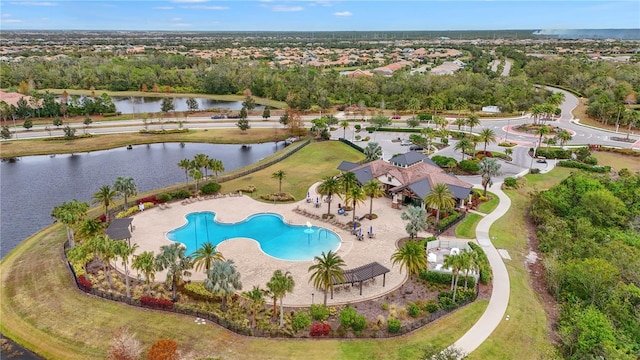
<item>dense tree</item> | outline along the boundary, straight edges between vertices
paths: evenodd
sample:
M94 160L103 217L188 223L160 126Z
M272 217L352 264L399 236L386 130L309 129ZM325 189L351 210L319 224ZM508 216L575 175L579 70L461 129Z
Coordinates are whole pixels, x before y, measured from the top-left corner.
M67 239L71 248L75 247L74 230L74 226L80 222L86 215L89 208L89 204L85 202L80 202L74 199L73 200L54 207L51 215L64 224L65 224L66 228Z

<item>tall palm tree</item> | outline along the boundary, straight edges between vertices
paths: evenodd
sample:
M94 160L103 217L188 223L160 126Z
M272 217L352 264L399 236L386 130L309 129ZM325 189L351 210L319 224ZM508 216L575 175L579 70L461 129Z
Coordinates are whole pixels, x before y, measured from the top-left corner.
M128 197L136 195L137 191L135 183L133 177L127 177L119 176L116 180L112 188L120 194L120 195L124 197L124 208L127 209L128 207Z
M203 177L203 175L200 169L196 168L192 168L189 172L189 174L195 181L196 186L195 189L196 193L198 192L199 182Z
M171 243L173 244L161 246L161 252L156 257L157 270L161 271L167 269L166 282L172 286L173 296L173 302L177 301L177 288L179 283L183 278L185 276L190 276L191 274L189 270L193 267L192 262L190 257L186 256L186 249L181 243Z
M411 280L414 274L417 275L422 270L427 268L427 259L425 247L421 242L413 241L406 241L403 246L397 249L391 256L391 260L394 265L398 263L400 264L400 272L404 268L409 274Z
M430 207L436 209L436 226L440 220L440 214L441 210L445 210L452 209L455 204L455 199L447 185L443 183L438 183L432 188L430 193L424 198L424 202Z
M477 269L477 266L475 257L477 253L473 251L464 251L460 254L462 255L461 263L462 267L461 268L465 273L464 291L468 289L468 280L469 272Z
M406 209L408 210L401 214L401 220L409 220L405 228L411 239L415 238L420 231L427 231L427 214L425 210L420 207L411 205Z
M274 301L273 313L274 317L276 313L276 299L280 299L280 327L284 326L283 325L283 299L286 294L292 292L294 288L295 284L294 280L289 271L283 273L281 270L275 270L270 280L267 284L267 288L269 289Z
M465 137L458 141L454 147L454 150L460 150L462 153L462 160L464 160L465 152L469 150L472 146L472 142L468 139Z
M331 212L330 208L332 199L332 195L338 193L340 190L340 183L337 178L328 175L318 187L318 191L322 196L327 196L328 210L327 214L328 216Z
M86 219L78 225L77 232L77 236L82 239L87 239L102 233L103 230L106 224L98 220L94 219Z
M53 208L52 215L59 221L66 225L66 230L67 238L70 248L74 248L75 244L74 233L73 227L85 217L90 205L85 202L80 202L75 199L69 202L66 202Z
M195 163L195 167L202 171L204 170L204 174L205 178L208 174L207 174L209 158L206 154L199 153L194 156L193 161Z
M132 263L132 268L136 270L140 273L144 274L147 287L147 294L149 294L151 290L151 281L155 281L155 277L156 265L154 252L146 251L140 254L135 255Z
M210 159L209 162L209 168L213 171L215 175L217 181L219 173L224 172L225 168L222 161L218 159Z
M431 128L427 127L425 127L420 130L421 135L427 140L427 151L430 151L432 142L435 137L436 137L435 130Z
M242 289L242 284L240 280L240 274L236 269L232 260L227 260L225 261L218 261L214 262L212 268L207 271L207 278L204 282L205 288L212 293L222 297L221 311L226 312L227 308L227 298L236 291Z
M351 172L347 172L343 174L342 174L339 179L341 186L341 194L345 194L348 193L351 188L359 185L359 183L355 174L355 173Z
M223 261L225 260L221 252L217 251L216 245L215 245L210 242L205 242L193 253L191 255L195 270L198 271L204 268L205 273L209 271L214 261Z
M376 142L369 142L365 148L364 149L365 160L366 162L370 162L382 158L383 150L382 152L382 147Z
M99 235L93 238L94 242L93 244L89 245L89 248L98 253L98 257L102 260L103 266L103 270L108 281L110 288L112 288L113 284L111 276L111 261L116 259L117 255L116 250L116 242L111 239L106 235Z
M177 164L180 168L184 170L185 174L186 182L187 189L189 185L189 171L191 170L192 166L192 162L188 159L181 159Z
M126 288L126 295L129 299L131 296L130 285L129 266L130 262L130 258L138 248L138 244L129 245L126 240L119 240L114 242L114 251L116 256L122 260L122 264L124 268L124 272Z
M486 153L487 144L496 142L496 138L495 133L492 129L488 128L484 128L479 134L479 137L480 141L484 142L484 152Z
M345 195L345 203L352 203L352 209L353 220L354 224L356 220L356 208L357 204L364 202L366 196L361 186L355 186L350 188L350 189Z
M482 177L482 185L484 189L483 196L487 197L487 187L493 185L492 178L501 174L500 170L501 166L496 159L492 158L484 158L479 164L480 173Z
M450 255L444 259L444 266L452 270L452 284L451 289L453 293L452 299L455 304L456 293L458 280L460 271L463 265L462 261L463 261L461 253L456 255Z
M478 116L474 114L471 114L466 120L466 125L469 126L469 134L473 133L472 132L473 127L480 125L480 121Z
M385 191L382 184L378 179L372 179L367 182L362 187L363 191L366 196L370 197L370 201L369 218L370 220L372 217L372 211L373 199L381 197L385 195Z
M309 267L308 272L312 272L309 281L313 283L315 288L323 291L324 295L324 304L326 307L327 301L327 293L330 291L333 297L334 282L340 282L345 280L343 267L346 265L343 259L331 250L328 253L322 252L321 256L317 256L314 258L315 264Z
M458 129L458 131L461 131L461 127L464 126L466 126L467 122L467 119L463 118L457 118L453 121L453 125L456 125Z
M345 120L340 123L340 127L344 128L343 129L343 139L347 138L346 137L346 128L350 127L349 126L349 122Z
M564 144L572 139L572 137L570 133L566 130L561 130L556 136L557 139L560 144L560 146L564 146Z
M538 124L538 121L541 115L543 114L544 110L542 104L534 104L531 108L531 113L534 123L534 124Z
M624 114L624 118L623 118L628 128L628 132L627 133L626 138L628 141L632 127L640 127L640 113L639 111L631 110L627 109Z
M434 124L438 126L440 129L444 129L447 127L448 123L448 122L445 118L440 116L437 116L433 118L433 120Z
M537 129L535 133L538 135L539 135L538 146L539 148L542 144L542 137L550 133L551 131L548 126L544 125Z
M110 185L102 185L97 192L93 194L92 198L94 204L100 203L104 206L105 210L105 221L107 222L109 221L108 212L109 206L117 195L117 191L113 190Z
M93 259L94 255L87 246L79 245L69 250L66 255L70 263L74 264L74 266L81 265L85 273L87 273L86 268L87 263Z
M275 179L277 179L279 182L279 189L278 193L279 195L282 194L282 181L286 176L286 175L285 171L281 170L278 170L272 174L272 178Z
M251 291L246 291L241 294L250 301L250 308L252 312L252 327L255 328L256 324L257 311L265 304L264 293L266 292L258 286L254 285Z

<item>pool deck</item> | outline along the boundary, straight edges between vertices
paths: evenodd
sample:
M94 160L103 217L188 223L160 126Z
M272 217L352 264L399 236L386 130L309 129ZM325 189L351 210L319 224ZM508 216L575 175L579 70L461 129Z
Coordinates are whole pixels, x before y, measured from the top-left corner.
M397 288L406 280L406 272L400 273L399 265L391 265L390 257L396 249L396 242L399 238L406 237L405 222L399 218L403 210L391 209L391 199L381 198L373 200L373 211L379 218L372 220L362 219L363 241L358 241L354 235L342 228L320 220L314 220L295 211L296 208L303 209L310 213L320 215L327 212L327 203L322 202L319 208L304 199L296 203L275 205L254 200L249 194L241 196L196 200L184 205L180 202L171 203L168 208L163 209L155 207L137 214L132 218L135 229L132 233L131 243L139 246L136 252L151 251L158 255L161 246L172 243L166 238L166 233L185 224L187 213L206 211L216 212L216 221L227 223L239 222L253 214L267 212L281 214L286 223L304 225L309 220L313 225L330 229L341 237L341 245L337 252L346 262L346 269L353 268L375 261L391 270L386 275L385 287L382 287L382 276L377 277L375 284L363 287L361 296L357 285L348 291L341 291L335 294L333 300L328 297L327 304L338 304L360 301L380 296ZM309 281L308 269L314 261L288 261L277 259L265 254L254 240L238 238L220 243L218 247L226 259L232 259L240 272L243 290L251 289L255 284L264 289L275 270L290 271L295 281L294 291L284 297L285 306L307 306L312 303L323 303L323 293L313 288ZM356 209L356 216L363 217L369 210L369 198ZM193 270L190 280L201 281L206 278L204 272ZM333 215L337 213L339 203L344 202L335 196L331 208ZM335 216L340 222L345 223L352 219L352 213L347 216ZM156 281L165 281L166 271L156 273ZM309 191L314 202L317 195L315 191L317 184L313 184ZM365 236L371 225L376 235L373 239ZM419 236L430 236L427 232ZM131 276L137 276L134 270Z

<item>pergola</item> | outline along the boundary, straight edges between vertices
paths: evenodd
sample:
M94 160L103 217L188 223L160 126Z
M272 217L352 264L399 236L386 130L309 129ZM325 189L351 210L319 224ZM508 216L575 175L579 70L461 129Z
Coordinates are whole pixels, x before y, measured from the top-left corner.
M383 288L385 285L386 275L390 270L377 262L373 262L353 269L349 269L344 271L344 280L335 280L334 278L333 285L334 285L359 283L360 295L362 295L362 285L364 281L374 278L380 275L384 276L383 277ZM333 300L333 291L331 297Z
M110 239L117 240L127 239L129 242L131 237L131 232L133 229L132 222L133 218L122 218L120 219L114 219L110 224L105 231L107 235Z

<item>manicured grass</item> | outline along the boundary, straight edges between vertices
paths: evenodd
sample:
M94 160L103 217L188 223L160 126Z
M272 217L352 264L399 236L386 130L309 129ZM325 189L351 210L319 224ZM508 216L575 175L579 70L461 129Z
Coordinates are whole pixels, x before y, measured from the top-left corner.
M591 153L598 161L599 165L611 166L614 171L618 171L624 168L626 168L633 173L640 172L640 158L602 151L595 151Z
M306 196L309 186L327 176L338 174L337 167L342 160L356 162L363 159L362 153L337 141L325 141L308 145L294 155L272 166L244 177L223 183L221 192L234 192L238 189L245 188L250 185L254 185L258 190L250 196L257 198L261 195L271 194L278 192L279 184L278 180L272 178L272 174L280 170L285 170L286 176L282 182L282 191L290 193L298 200L302 199Z
M66 238L62 225L53 225L23 242L0 262L0 271L3 288L0 294L0 307L2 315L0 331L23 346L34 350L48 359L104 359L113 333L118 327L128 327L144 345L146 350L158 338L173 338L180 344L180 348L193 352L198 357L218 357L226 359L251 359L259 355L271 358L342 359L370 358L389 359L419 358L422 348L428 343L443 346L449 345L470 328L486 309L488 301L478 301L443 318L424 328L402 337L382 340L298 340L254 338L239 336L212 324L201 326L195 324L192 317L142 309L86 295L75 288L70 274L62 259L62 244ZM348 154L352 149L338 142L323 142L310 145L274 167L277 171L281 166L289 171L292 186L303 184L302 192L306 192L309 181L314 181L320 173L335 171L334 157L344 155L355 160L363 158L360 153ZM268 180L271 189L277 189L277 181L270 179L271 169L265 169L256 179ZM297 188L294 193L301 193Z
M528 185L518 190L509 190L505 191L510 197L512 205L509 211L490 228L490 235L496 248L503 248L507 250L512 260L505 260L510 279L511 290L509 304L506 312L510 317L510 321L503 321L483 344L469 356L469 359L554 359L553 348L548 338L547 330L549 326L543 306L530 284L530 277L527 269L524 264L525 257L529 252L527 240L526 211L530 201L529 194L535 190L542 191L561 181L571 173L563 168L556 168L547 174L543 175L527 175Z
M288 134L285 129L270 129L262 128L250 129L244 134L238 129L227 129L195 130L184 133L159 135L141 134L137 132L105 135L97 135L91 138L77 139L72 141L62 140L48 141L44 139L34 139L14 141L4 141L0 143L0 152L4 158L15 156L40 155L82 152L110 149L129 145L146 144L166 142L193 142L226 144L259 143L269 142L286 138Z
M499 203L499 198L494 194L488 191L487 194L488 199L489 197L489 201L481 203L478 207L478 211L482 213L487 214L491 213L497 207Z
M478 223L482 218L480 215L472 213L468 213L464 220L457 225L455 229L455 233L456 237L468 239L476 239L475 231L476 233L476 227Z

